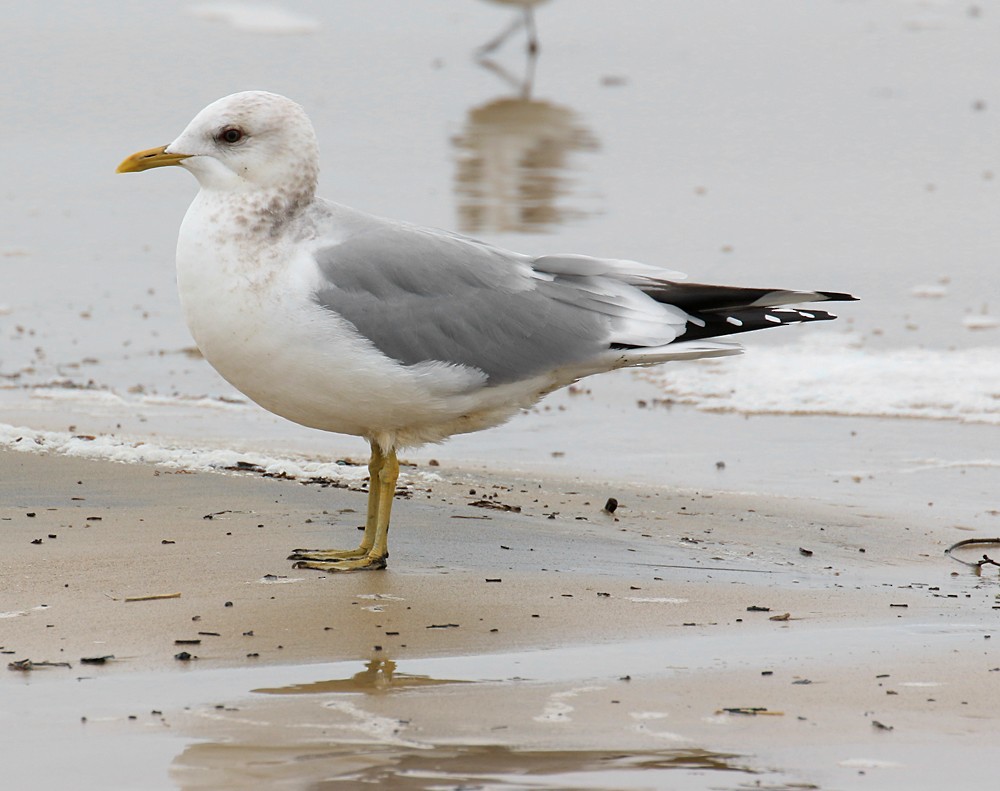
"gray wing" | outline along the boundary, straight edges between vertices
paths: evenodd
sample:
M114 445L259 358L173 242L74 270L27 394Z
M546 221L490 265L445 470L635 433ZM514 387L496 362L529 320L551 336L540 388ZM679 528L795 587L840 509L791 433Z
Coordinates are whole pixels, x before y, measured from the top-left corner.
M533 272L529 259L467 238L387 223L357 232L338 245L319 249L314 255L324 278L315 295L319 304L348 320L384 354L408 366L433 360L473 367L485 373L491 385L515 381L565 365L586 362L610 348L615 313L629 310L610 296L580 288L571 275Z

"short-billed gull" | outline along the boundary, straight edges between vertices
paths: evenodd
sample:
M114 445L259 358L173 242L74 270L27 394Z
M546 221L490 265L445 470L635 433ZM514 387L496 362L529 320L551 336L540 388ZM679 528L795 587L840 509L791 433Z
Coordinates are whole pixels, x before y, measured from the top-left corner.
M364 437L371 447L368 507L363 541L353 550L294 550L296 566L328 571L385 568L390 513L398 472L397 449L498 425L552 391L591 374L670 361L737 354L742 347L719 337L789 323L831 319L831 314L784 307L798 302L853 299L850 295L678 283L679 274L637 262L572 255L526 256L457 234L374 217L317 197L318 149L313 127L301 107L283 96L255 91L229 95L204 108L171 144L128 156L117 169L124 173L177 164L194 174L201 186L181 225L177 250L178 285L187 323L205 358L235 387L266 409L305 426Z

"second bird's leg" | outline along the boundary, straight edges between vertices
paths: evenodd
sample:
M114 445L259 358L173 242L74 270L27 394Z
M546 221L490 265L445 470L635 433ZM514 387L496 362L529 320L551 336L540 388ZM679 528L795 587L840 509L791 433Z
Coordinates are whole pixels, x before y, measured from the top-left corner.
M533 8L529 6L525 6L525 15L523 24L527 32L527 50L529 54L536 55L539 50L538 38L534 19Z
M525 18L518 17L499 34L489 41L477 48L476 55L483 56L495 52L513 33L525 26Z
M326 571L338 571L385 568L388 553L387 544L387 535L391 509L399 468L395 450L385 454L376 442L371 442L372 452L369 464L369 494L365 529L361 544L354 550L295 550L289 559L296 560L295 568L304 568Z

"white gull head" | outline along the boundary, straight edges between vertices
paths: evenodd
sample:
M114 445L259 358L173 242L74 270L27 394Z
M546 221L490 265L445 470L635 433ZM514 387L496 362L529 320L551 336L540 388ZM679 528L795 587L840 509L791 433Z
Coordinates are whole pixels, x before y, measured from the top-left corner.
M264 91L248 91L225 96L200 111L180 135L164 149L166 154L182 157L177 163L194 174L203 189L234 193L265 193L279 204L270 207L272 212L293 210L311 201L314 196L318 174L318 147L313 126L300 106L286 97Z

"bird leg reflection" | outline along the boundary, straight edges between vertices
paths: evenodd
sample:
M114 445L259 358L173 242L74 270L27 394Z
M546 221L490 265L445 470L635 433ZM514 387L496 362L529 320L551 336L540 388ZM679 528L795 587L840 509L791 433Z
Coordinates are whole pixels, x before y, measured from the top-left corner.
M527 36L526 49L529 54L537 54L539 46L532 5L540 0L534 0L534 3L524 3L523 16L515 19L511 24L495 37L478 48L475 52L481 56L495 52L508 38L522 28L526 30ZM508 0L500 0L504 2Z
M352 550L319 550L295 549L289 559L298 561L293 566L297 569L311 569L323 571L342 571L385 568L388 556L387 537L393 499L399 472L398 460L394 450L384 453L377 442L371 442L371 456L369 464L369 491L365 530L360 546Z

